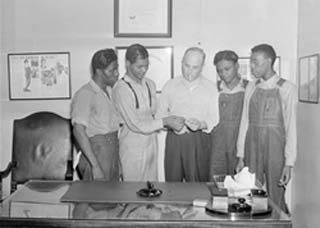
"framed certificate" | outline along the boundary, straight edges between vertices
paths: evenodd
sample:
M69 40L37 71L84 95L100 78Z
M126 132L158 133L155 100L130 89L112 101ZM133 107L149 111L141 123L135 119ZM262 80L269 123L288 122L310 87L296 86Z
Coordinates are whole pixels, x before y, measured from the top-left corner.
M114 36L117 37L171 37L172 29L172 0L114 0Z

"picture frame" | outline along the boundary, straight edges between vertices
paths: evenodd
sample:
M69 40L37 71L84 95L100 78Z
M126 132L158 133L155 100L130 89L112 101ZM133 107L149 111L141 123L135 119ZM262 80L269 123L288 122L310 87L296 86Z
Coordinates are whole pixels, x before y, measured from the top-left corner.
M320 69L319 71L320 65L319 63L320 59L319 54L314 54L312 55L304 56L299 58L298 70L299 86L299 92L298 90L299 97L299 101L302 102L309 103L313 103L317 104L319 101L319 79Z
M153 37L166 38L172 36L172 0L133 0L114 0L114 37Z
M251 81L255 78L254 77L251 73L250 64L250 57L239 57L238 61L239 65L239 72L240 74L243 78L248 80ZM274 65L274 69L279 76L281 76L281 57L279 56L277 56Z
M71 99L70 56L70 52L40 52L38 53L12 53L8 54L9 100L33 100L56 99Z
M173 46L148 46L144 47L148 50L149 56L149 68L147 72L145 77L147 77L155 82L156 86L157 93L161 93L161 90L166 82L173 77L173 65L174 67L173 60ZM117 56L118 56L119 71L120 77L123 77L126 71L125 66L125 55L127 47L121 46L123 47L116 47Z

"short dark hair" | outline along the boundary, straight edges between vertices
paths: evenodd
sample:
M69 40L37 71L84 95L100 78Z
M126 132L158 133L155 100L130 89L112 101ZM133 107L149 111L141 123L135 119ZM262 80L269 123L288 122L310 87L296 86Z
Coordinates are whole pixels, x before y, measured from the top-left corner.
M255 46L251 49L251 51L252 53L261 52L264 54L269 58L271 58L271 65L273 66L276 59L276 53L274 49L271 45L267 44L260 44Z
M118 59L116 54L114 50L112 49L103 49L101 50L97 50L99 51L95 52L92 58L91 64L91 68L93 75L95 74L97 69L103 69L107 68L110 64Z
M125 57L131 64L136 62L139 57L142 59L145 59L149 57L148 51L147 50L143 45L139 44L132 44L127 48Z
M213 62L215 66L222 60L233 61L231 62L236 63L238 62L238 58L239 58L237 54L234 51L230 50L222 50L224 51L220 51L215 55L214 60Z

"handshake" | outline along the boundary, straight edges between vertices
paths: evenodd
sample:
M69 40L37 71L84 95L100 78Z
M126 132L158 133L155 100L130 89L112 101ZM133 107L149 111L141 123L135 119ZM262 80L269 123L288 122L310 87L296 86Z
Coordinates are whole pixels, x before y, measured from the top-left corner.
M166 127L178 132L180 132L185 125L188 129L189 130L194 131L205 128L206 126L206 124L194 118L189 119L185 119L184 117L177 116L171 115L173 116L170 116L163 118L163 125Z

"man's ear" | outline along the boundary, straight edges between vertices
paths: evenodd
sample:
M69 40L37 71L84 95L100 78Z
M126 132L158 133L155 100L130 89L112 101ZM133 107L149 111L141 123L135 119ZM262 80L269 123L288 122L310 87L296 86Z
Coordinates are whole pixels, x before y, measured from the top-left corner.
M235 63L235 67L238 71L240 67L240 66L238 62Z
M272 58L269 57L267 58L269 63L270 63L270 66L272 66Z
M97 70L96 68L96 74L99 75L103 74L103 70L98 68Z

